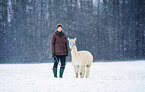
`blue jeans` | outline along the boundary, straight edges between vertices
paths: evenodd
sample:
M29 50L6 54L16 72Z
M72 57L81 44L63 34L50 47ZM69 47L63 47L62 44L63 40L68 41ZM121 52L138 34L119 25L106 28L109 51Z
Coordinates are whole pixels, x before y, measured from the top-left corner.
M55 67L57 70L58 63L60 60L61 66L61 68L65 68L66 56L64 55L55 55L54 59L55 61L53 66L53 70Z

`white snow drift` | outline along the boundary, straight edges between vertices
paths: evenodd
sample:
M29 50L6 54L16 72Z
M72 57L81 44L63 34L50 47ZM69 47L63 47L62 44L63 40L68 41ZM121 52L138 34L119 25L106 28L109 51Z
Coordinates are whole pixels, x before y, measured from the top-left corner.
M145 92L145 61L132 61L128 62L109 62L105 63L101 62L97 63L92 63L90 74L89 78L80 79L82 78L75 78L75 75L73 67L71 63L67 63L65 71L62 79L58 78L53 78L52 68L53 64L52 63L36 64L1 64L0 67L0 92Z

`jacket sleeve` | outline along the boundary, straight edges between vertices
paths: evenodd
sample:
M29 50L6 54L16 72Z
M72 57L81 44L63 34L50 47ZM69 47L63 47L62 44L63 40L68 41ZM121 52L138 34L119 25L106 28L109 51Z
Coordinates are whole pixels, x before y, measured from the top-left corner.
M53 34L51 41L51 49L52 53L55 53L55 36Z
M65 45L67 53L69 52L67 40L66 35L65 36L65 43L66 47Z

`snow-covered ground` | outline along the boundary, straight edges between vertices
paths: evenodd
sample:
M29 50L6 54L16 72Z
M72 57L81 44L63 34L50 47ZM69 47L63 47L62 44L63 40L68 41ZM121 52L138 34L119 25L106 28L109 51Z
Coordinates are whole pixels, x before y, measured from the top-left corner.
M57 78L53 78L52 68L53 64L52 63L36 64L1 64L0 67L0 92L145 92L145 61L132 61L128 62L103 62L93 63L91 67L90 73L90 77L88 79L86 78L83 79L79 78L75 78L74 70L71 64L72 63L67 63L66 68L64 73L64 77L63 79Z

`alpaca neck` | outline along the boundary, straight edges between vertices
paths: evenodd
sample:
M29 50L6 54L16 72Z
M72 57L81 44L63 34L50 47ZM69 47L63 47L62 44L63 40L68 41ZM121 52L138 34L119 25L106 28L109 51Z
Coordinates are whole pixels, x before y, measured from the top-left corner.
M77 48L78 47L74 46L71 51L71 55L73 56L77 55Z

